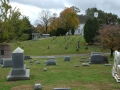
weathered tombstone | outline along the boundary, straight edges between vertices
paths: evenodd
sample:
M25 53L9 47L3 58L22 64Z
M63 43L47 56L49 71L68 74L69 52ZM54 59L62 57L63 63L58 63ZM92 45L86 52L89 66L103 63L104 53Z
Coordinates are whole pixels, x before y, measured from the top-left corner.
M26 80L30 79L30 70L28 69L26 69L26 65L24 63L24 50L19 47L15 49L12 53L12 68L9 73L7 77L7 81L21 80Z
M104 55L100 53L102 52L98 53L100 52L98 52L92 52L91 55L89 63L92 64L104 64L105 63L104 60Z
M82 63L82 66L89 66L89 63Z
M92 55L90 61L90 63L95 64L103 64L104 62L104 56L102 55Z
M79 65L74 65L74 67L79 67Z
M88 50L88 43L86 43L85 51L86 50Z
M34 86L34 90L42 90L42 87L40 83L36 83Z
M105 64L108 64L109 62L107 56L104 56L104 60Z
M64 61L70 61L70 56L65 56L64 59Z
M32 60L30 60L29 63L34 63L34 61Z
M1 59L3 60L2 68L8 67L12 67L12 58L5 58Z
M105 64L105 66L111 66L111 64Z
M76 49L77 52L79 49L77 44Z
M54 90L70 90L70 88L54 88Z
M48 44L47 50L48 49L50 48Z
M48 59L50 60L46 60L45 65L56 65L56 60L52 59Z
M29 56L31 55L25 55L24 58L26 60L33 59Z
M114 61L114 62L112 70L112 75L118 83L119 81L120 83L120 52L116 51L115 50Z
M40 61L36 61L36 64L40 64Z
M47 71L47 68L44 68L44 71Z

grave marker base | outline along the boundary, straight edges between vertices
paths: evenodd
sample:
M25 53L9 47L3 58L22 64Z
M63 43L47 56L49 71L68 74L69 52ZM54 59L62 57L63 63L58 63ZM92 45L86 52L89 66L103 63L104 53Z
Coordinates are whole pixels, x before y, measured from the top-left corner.
M11 75L12 70L10 71L7 77L7 81L11 81L22 80L29 80L30 78L30 69L26 69L25 71L27 72L23 75Z

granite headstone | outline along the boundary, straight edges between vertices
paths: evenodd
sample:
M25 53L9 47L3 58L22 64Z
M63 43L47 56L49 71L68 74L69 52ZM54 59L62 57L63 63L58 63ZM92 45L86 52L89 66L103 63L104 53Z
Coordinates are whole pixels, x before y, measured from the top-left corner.
M24 50L19 47L15 49L12 53L12 68L9 73L7 77L7 81L23 80L27 80L30 79L30 69L26 69L26 65L24 63Z

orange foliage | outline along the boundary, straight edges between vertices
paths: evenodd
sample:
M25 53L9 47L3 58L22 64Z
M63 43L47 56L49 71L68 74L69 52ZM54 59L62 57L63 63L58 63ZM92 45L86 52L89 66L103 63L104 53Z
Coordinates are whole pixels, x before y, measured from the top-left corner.
M76 29L78 28L79 24L80 23L77 15L73 10L74 9L68 8L65 9L65 10L60 13L60 19L62 28L63 28L67 30L69 30L73 28Z

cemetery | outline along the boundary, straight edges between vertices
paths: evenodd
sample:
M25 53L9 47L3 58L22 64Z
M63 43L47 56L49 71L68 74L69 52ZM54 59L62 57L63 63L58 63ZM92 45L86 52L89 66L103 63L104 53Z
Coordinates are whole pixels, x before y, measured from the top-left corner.
M0 86L1 84L0 90L4 89L7 90L23 90L21 89L30 90L102 90L119 90L120 86L118 82L117 84L116 81L119 82L119 60L116 53L116 57L114 58L109 57L109 53L108 55L104 53L109 51L101 51L100 47L96 47L97 51L94 50L94 46L89 46L88 44L88 48L89 49L85 50L86 44L82 37L79 43L80 48L77 48L80 50L76 51L76 43L78 43L79 37L80 36L72 36L68 37L66 36L64 37L55 37L55 39L51 38L48 38L44 40L24 42L16 43L11 43L12 49L12 51L11 58L4 58L0 60L1 64L2 64L0 70L1 74L0 81ZM10 63L12 58L12 66L6 67L7 68L2 68L2 66L4 62L8 62L9 59ZM99 64L97 60L97 64L95 63L91 64L88 62L94 62L96 57L93 56L95 55L100 55L100 62ZM109 63L103 63L103 60L102 56L105 56L104 55L108 57ZM46 48L49 44L50 48L48 49ZM64 49L67 44L67 50ZM24 45L24 49L20 48ZM61 44L61 48L60 46L59 44ZM112 73L111 71L112 68Z

